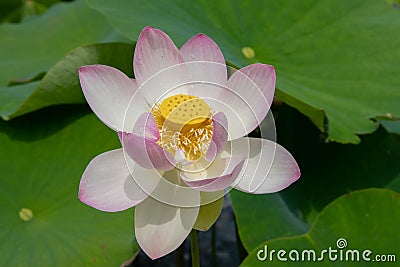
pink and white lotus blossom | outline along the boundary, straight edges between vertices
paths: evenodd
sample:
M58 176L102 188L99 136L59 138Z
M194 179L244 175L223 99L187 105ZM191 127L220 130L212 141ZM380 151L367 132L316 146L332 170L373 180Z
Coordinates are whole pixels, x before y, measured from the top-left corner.
M94 158L87 167L80 182L79 197L81 201L99 210L111 212L121 211L135 206L135 232L137 241L146 254L155 259L167 254L178 247L201 219L207 221L207 213L201 211L205 204L211 205L224 194L224 190L232 187L245 192L256 194L270 193L282 190L298 179L300 175L299 167L291 154L278 144L269 140L243 137L256 128L267 115L275 91L275 72L273 66L262 64L252 64L237 71L228 78L224 57L216 43L204 34L195 35L182 46L179 50L165 33L157 29L145 27L137 40L133 62L135 79L131 79L117 69L102 64L80 67L79 75L84 95L91 108L101 121L118 133L123 148L106 152ZM208 221L209 225L216 221L216 217Z

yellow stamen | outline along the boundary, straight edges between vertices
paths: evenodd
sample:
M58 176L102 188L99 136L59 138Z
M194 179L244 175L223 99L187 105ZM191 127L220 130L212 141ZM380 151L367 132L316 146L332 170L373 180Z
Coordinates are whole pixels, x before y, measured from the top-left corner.
M167 98L153 108L152 113L158 126L160 133L160 139L158 143L173 154L180 148L184 151L186 159L192 161L196 160L205 155L211 141L213 130L210 108L205 101L195 96L179 94Z

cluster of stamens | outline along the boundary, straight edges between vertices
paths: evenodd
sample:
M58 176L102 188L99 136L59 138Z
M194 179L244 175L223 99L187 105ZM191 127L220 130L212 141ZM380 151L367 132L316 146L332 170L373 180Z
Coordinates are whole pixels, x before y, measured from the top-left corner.
M188 95L179 94L167 98L160 103L157 103L151 111L160 132L160 138L157 143L174 155L177 150L181 149L184 153L186 159L190 161L197 160L206 154L210 144L213 134L212 115L209 107L205 101L197 97Z

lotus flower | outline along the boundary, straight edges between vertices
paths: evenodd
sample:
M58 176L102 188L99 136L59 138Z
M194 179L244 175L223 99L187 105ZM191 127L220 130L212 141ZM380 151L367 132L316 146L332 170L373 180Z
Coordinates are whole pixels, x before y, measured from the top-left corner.
M211 219L209 213L200 211L206 206L211 207L224 195L224 190L232 187L245 192L256 194L270 193L282 190L298 179L300 175L299 167L291 154L278 144L269 140L243 137L255 129L267 115L275 91L275 72L273 66L262 64L253 64L236 71L229 78L223 55L216 43L204 34L195 35L182 46L179 50L165 33L157 29L145 27L137 40L133 62L135 79L131 79L117 69L102 65L82 66L79 71L80 82L87 102L100 120L118 133L123 148L106 152L94 158L87 167L82 176L79 189L79 197L81 201L99 210L111 212L121 211L135 206L135 234L140 247L154 260L176 249L186 238L193 227L206 229L218 218L219 212Z

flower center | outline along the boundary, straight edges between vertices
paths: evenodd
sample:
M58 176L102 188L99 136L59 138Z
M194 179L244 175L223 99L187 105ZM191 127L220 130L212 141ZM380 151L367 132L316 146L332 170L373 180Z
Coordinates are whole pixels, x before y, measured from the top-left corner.
M160 133L160 138L157 142L167 150L174 154L177 150L181 149L184 153L185 158L190 161L195 161L205 155L210 144L213 132L212 117L210 109L205 101L195 96L179 94L167 98L160 103L156 104L152 111Z

